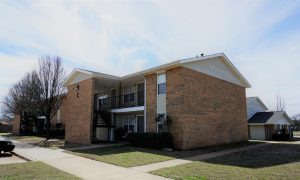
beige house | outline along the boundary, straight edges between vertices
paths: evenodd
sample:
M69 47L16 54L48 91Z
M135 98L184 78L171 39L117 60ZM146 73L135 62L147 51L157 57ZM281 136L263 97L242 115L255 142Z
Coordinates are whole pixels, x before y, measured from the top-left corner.
M292 124L291 120L287 114L283 111L268 111L268 109L264 103L257 97L248 97L247 100L247 113L249 132L249 138L255 140L272 140L272 136L275 134L287 134L291 135L291 124Z
M247 120L245 88L251 87L247 81L223 53L216 54L175 61L142 71L121 77L85 70L79 69L74 69L65 81L65 85L68 89L66 107L66 140L75 143L84 143L88 144L104 141L115 141L119 130L121 129L125 132L157 132L157 125L155 119L158 114L164 114L169 116L172 120L170 131L173 137L175 146L178 149L184 150L207 146L244 141L248 140Z

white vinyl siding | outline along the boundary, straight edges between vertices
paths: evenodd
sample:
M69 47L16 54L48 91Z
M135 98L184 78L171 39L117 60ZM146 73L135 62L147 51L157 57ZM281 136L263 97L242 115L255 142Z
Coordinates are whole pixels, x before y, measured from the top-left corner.
M192 62L187 63L183 64L184 67L200 72L223 80L228 81L241 86L244 86L241 82L237 77L229 68L224 62L224 61L219 58L215 58L214 60L203 60Z
M281 117L277 119L274 121L272 121L273 124L284 125L291 125L291 124L288 119L284 116L281 116Z
M255 140L265 140L265 130L264 125L251 125L249 126L250 130L249 128L250 134L250 139Z
M75 76L71 81L70 84L76 83L87 79L91 78L91 76L87 74L81 73L79 73L76 75Z
M247 118L250 119L255 113L260 112L265 112L267 109L256 99L254 100L250 101L252 102L247 102Z
M166 94L158 94L158 89L157 91L157 113L166 113ZM160 73L158 74L157 75L157 89L159 84L166 83L166 77L165 73Z

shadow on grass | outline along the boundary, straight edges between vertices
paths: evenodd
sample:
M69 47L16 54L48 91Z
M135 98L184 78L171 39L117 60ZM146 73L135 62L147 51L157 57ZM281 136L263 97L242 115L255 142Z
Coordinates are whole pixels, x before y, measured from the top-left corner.
M271 144L266 146L256 148L249 150L236 153L219 157L203 160L201 161L203 162L226 165L243 167L250 168L259 168L273 166L282 165L296 162L300 162L300 144Z

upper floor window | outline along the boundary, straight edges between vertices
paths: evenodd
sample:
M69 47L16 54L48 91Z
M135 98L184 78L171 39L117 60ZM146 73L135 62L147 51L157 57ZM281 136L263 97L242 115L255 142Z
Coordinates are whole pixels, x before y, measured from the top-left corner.
M158 92L157 90L158 95L162 94L166 94L166 77L165 73L159 73L161 74L157 74L157 86Z
M100 96L99 99L99 107L108 105L109 103L109 99L107 95L102 95L104 96Z
M132 94L125 94L124 97L124 102L129 102L134 101L134 93L130 93Z
M126 102L130 102L134 101L134 99L135 87L133 86L129 86L127 87L126 87L123 89L124 99L125 104Z
M166 83L161 83L159 84L158 85L158 94L166 94Z

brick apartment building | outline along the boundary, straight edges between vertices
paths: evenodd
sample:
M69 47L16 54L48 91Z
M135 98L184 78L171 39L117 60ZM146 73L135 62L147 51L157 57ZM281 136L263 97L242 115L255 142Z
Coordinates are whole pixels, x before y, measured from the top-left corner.
M155 119L158 114L165 114L172 118L172 124L169 129L172 135L176 149L186 150L200 147L245 141L248 140L246 100L245 89L251 87L248 82L223 53L210 55L174 61L166 64L121 77L80 69L74 69L64 82L68 90L66 100L64 107L66 115L62 115L65 120L65 135L66 141L73 143L79 143L88 144L103 141L115 141L117 129L121 128L126 132L157 132L157 125Z

